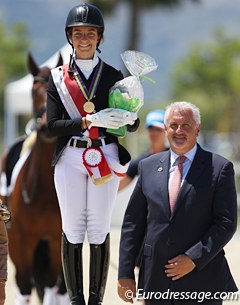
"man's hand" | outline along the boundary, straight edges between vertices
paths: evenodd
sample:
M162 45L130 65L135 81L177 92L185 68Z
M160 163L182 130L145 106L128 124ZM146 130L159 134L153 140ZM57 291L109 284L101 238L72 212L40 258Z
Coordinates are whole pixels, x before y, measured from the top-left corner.
M120 278L118 281L118 294L119 296L123 301L133 303L133 298L136 297L136 287L135 280L130 278Z
M184 255L179 255L168 261L168 264L164 266L166 268L165 272L167 276L172 278L172 280L177 280L189 273L197 266L194 263L187 255L183 254Z

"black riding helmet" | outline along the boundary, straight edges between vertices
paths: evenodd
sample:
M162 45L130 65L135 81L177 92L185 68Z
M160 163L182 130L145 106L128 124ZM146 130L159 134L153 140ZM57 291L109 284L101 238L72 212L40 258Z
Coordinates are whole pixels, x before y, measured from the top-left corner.
M102 14L99 9L95 6L90 4L84 3L81 4L76 6L71 9L68 15L66 22L65 31L69 44L72 46L72 44L70 40L69 39L68 34L69 28L73 27L74 26L90 26L95 27L101 29L101 37L104 31L104 22ZM98 42L97 49L98 49L99 44Z

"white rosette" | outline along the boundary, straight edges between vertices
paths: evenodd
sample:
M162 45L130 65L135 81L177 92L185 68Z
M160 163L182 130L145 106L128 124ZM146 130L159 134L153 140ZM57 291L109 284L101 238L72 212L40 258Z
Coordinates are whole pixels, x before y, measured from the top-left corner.
M84 150L82 157L83 161L83 163L88 173L91 178L93 183L96 185L101 185L106 183L110 180L113 179L113 176L106 160L102 151L99 147L90 147Z
M93 167L97 167L101 162L103 157L101 151L97 149L93 148L89 148L84 151L83 156L84 161L88 166Z

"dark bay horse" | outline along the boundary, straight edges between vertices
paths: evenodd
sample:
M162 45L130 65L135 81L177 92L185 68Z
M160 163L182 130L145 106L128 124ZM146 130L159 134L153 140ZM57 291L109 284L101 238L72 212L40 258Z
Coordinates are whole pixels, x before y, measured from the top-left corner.
M60 249L61 247L61 221L59 208L54 185L53 169L51 166L51 160L54 152L55 138L50 137L45 126L45 111L47 83L50 73L50 69L46 67L40 68L36 64L30 54L27 63L34 78L32 90L33 108L33 113L35 120L34 130L27 138L24 143L22 150L25 149L17 164L25 157L25 160L19 168L12 192L8 199L8 205L12 214L12 220L8 229L9 245L9 255L16 268L16 281L19 291L15 304L22 305L28 305L33 286L36 288L39 298L44 305L51 305L70 304L66 295L66 289L63 277ZM57 66L63 63L60 57Z

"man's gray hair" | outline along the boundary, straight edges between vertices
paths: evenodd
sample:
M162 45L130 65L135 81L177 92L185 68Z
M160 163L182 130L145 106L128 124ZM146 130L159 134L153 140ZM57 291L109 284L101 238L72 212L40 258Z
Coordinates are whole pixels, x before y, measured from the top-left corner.
M170 112L174 110L180 110L178 111L187 110L191 110L193 114L193 117L196 123L196 124L200 125L201 123L201 117L199 108L197 107L193 104L189 102L185 101L178 101L171 103L168 107L167 105L166 110L164 118L164 124L166 125L167 122L169 117Z

